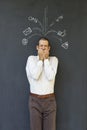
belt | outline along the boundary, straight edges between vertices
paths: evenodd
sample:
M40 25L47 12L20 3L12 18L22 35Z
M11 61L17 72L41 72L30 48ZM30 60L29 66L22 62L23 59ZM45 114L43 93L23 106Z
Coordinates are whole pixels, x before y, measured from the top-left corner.
M45 98L54 97L56 95L53 93L44 95L40 95L32 93L30 93L30 95L38 98Z

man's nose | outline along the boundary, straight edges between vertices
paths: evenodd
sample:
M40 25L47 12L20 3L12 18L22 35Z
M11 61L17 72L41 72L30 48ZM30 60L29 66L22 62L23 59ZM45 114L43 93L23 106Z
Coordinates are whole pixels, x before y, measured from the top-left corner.
M42 46L43 51L45 48L45 46Z

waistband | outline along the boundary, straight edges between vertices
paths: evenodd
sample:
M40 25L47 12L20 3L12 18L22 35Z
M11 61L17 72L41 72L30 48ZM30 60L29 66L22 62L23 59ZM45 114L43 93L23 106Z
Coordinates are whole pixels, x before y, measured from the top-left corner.
M55 97L55 94L53 93L44 95L40 95L32 93L30 93L30 95L38 98L44 98Z

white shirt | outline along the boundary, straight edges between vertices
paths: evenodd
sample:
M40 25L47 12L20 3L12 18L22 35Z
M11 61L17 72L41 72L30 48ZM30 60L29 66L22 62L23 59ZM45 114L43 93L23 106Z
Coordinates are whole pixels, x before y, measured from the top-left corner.
M30 84L30 92L33 93L37 94L42 95L53 93L54 93L55 75L56 76L58 64L58 60L57 58L53 56L49 57L49 59L45 59L44 61L40 60L39 61L39 56L29 56L27 61L26 68L26 72L28 80Z

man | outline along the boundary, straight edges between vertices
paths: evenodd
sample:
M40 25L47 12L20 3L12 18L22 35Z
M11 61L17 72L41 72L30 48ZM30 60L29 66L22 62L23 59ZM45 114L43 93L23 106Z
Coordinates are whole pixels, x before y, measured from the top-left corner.
M40 38L38 45L36 47L38 54L37 56L29 56L27 61L26 68L26 72L28 80L30 84L30 96L29 101L30 119L30 126L31 130L55 130L56 128L56 103L54 91L55 78L57 71L58 63L58 59L54 56L49 56L51 47L50 46L49 40L45 38Z

